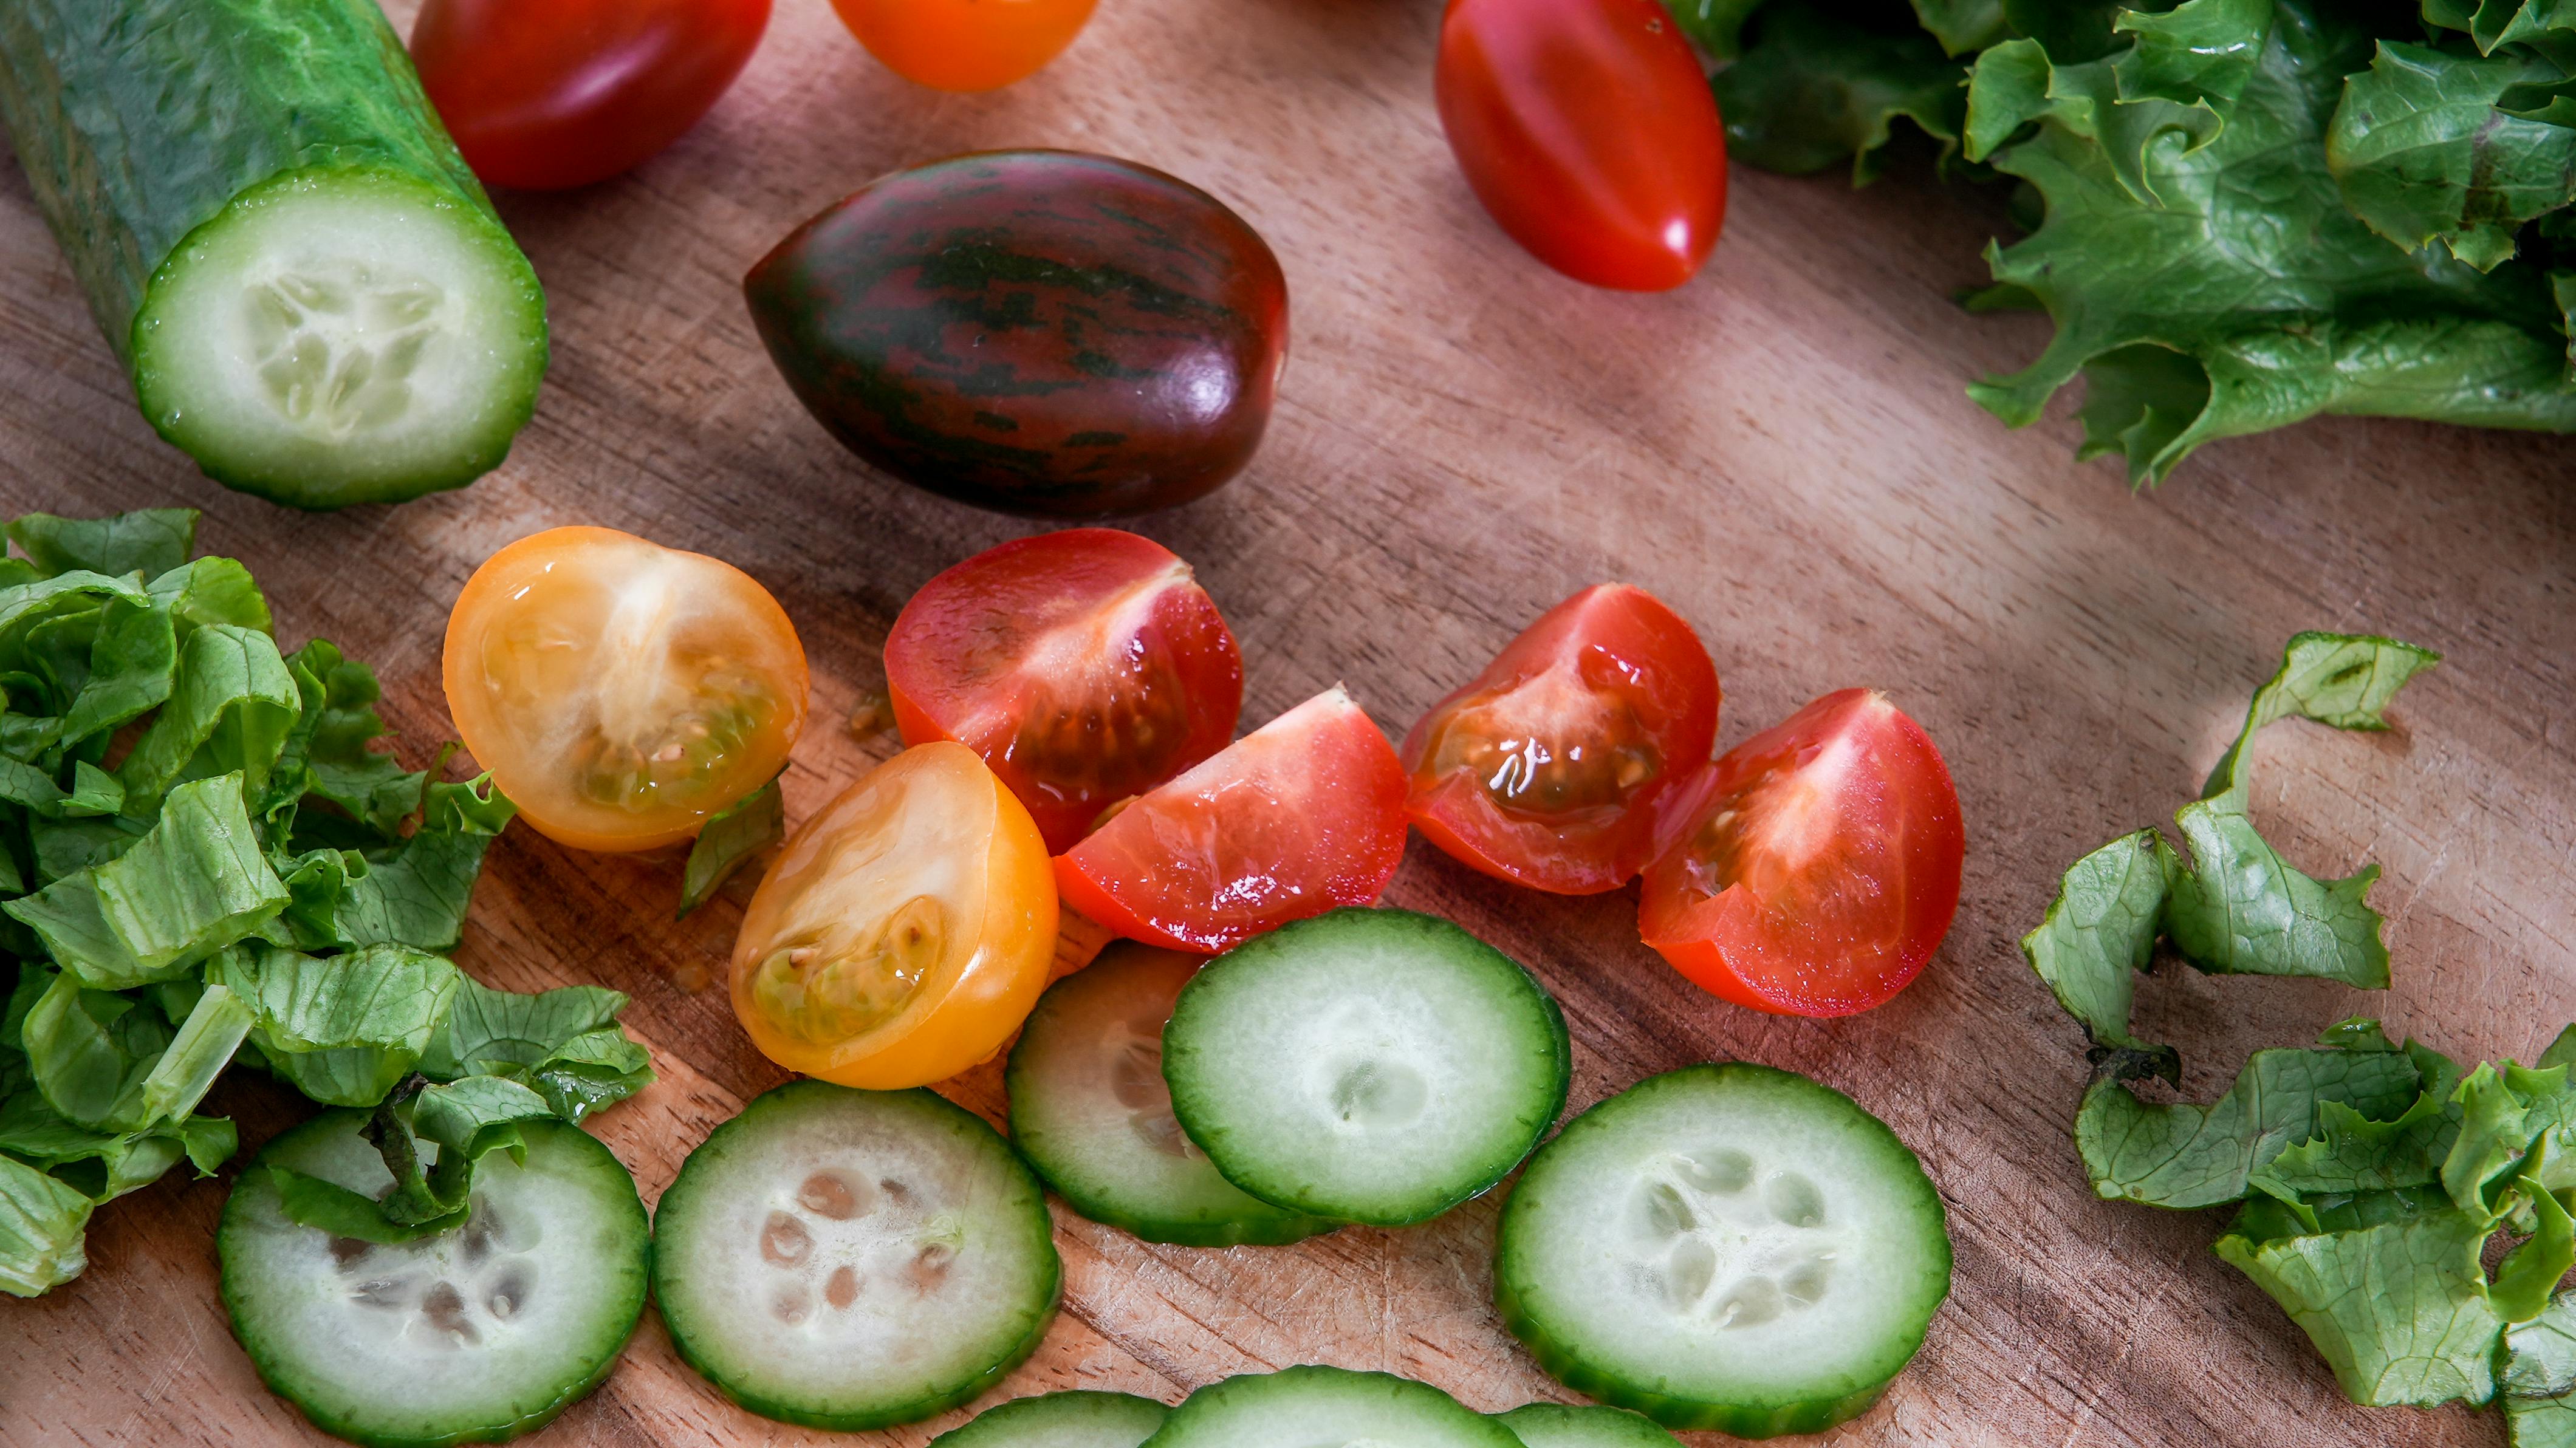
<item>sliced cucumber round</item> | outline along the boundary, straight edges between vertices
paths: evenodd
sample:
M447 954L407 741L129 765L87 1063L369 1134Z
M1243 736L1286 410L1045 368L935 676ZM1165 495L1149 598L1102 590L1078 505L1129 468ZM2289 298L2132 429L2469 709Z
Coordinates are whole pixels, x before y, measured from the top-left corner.
M650 1229L631 1177L606 1147L575 1126L557 1122L523 1122L524 1161L498 1151L477 1163L467 1220L455 1229L410 1243L373 1245L293 1222L282 1212L271 1164L376 1197L394 1184L377 1150L359 1133L367 1112L331 1111L272 1140L240 1178L224 1209L217 1238L221 1291L235 1333L264 1381L332 1435L387 1447L502 1441L546 1423L605 1379L640 1316L646 1289Z
M1526 1448L1679 1448L1672 1435L1637 1413L1616 1407L1535 1403L1497 1415L1497 1419L1512 1430Z
M1010 1146L982 1120L926 1090L873 1093L806 1079L765 1092L692 1152L657 1207L654 1291L663 1317L682 1357L742 1407L775 1419L838 1431L916 1422L968 1401L990 1388L1034 1349L1054 1314L1062 1276L1041 1186Z
M1350 1371L1326 1366L1297 1366L1274 1373L1235 1376L1200 1389L1178 1407L1148 1442L1152 1448L1303 1448L1307 1445L1363 1448L1522 1448L1515 1436L1496 1420L1469 1411L1436 1387L1382 1373Z
M314 510L405 499L466 484L499 463L532 411L548 354L544 301L534 273L499 221L453 188L393 170L324 166L284 173L246 190L180 241L155 272L133 324L133 370L141 409L155 427L221 483Z
M1162 1071L1162 1033L1174 1001L1202 965L1200 957L1119 941L1087 967L1051 985L1028 1019L1009 1059L1006 1078L1013 1138L1040 1175L1080 1214L1152 1241L1205 1247L1294 1242L1339 1224L1270 1205L1231 1186L1181 1130Z
M1557 1004L1522 967L1450 922L1399 909L1345 908L1283 927L1220 956L1182 990L1164 1035L1164 1067L1177 1119L1227 1180L1257 1198L1315 1216L1391 1227L1424 1221L1492 1187L1525 1157L1564 1105L1571 1057Z
M1123 1393L1095 1391L1066 1391L1008 1401L986 1411L966 1424L933 1440L934 1448L1136 1448L1156 1432L1171 1411L1159 1402Z
M1668 1427L1717 1430L1744 1438L1819 1431L1867 1409L1915 1353L1949 1286L1952 1259L1944 1207L1916 1157L1886 1126L1839 1092L1789 1072L1741 1063L1692 1067L1650 1079L1586 1111L1534 1157L1505 1207L1498 1234L1495 1296L1505 1321L1549 1372L1582 1393L1642 1412Z

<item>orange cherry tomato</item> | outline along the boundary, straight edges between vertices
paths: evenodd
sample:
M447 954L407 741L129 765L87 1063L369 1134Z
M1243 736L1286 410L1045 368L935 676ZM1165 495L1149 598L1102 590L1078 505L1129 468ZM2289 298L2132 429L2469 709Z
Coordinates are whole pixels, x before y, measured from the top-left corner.
M1478 677L1436 704L1406 737L1402 756L1411 779L1406 811L1422 832L1449 855L1488 874L1555 893L1586 894L1613 890L1640 871L1654 853L1660 809L1709 762L1720 703L1719 679L1703 645L1687 623L1643 589L1617 584L1591 587L1555 606L1516 638Z
M853 34L884 64L914 82L940 90L966 92L990 90L1016 82L1046 65L1066 48L1089 20L1096 0L833 0L834 7Z
M1645 873L1639 925L1645 941L1691 980L1729 1001L1768 1012L1816 1017L1848 1015L1883 1003L1911 982L1930 960L1950 926L1960 896L1964 838L1956 792L1940 753L1920 727L1875 690L1849 689L1826 696L1725 754L1695 783L1677 840Z
M730 964L730 991L736 1014L759 1050L782 1067L857 1088L892 1090L940 1081L991 1057L1019 1029L1047 982L1057 936L1058 899L1045 847L1027 812L970 749L939 741L909 749L865 775L793 834L748 906Z
M1291 710L1198 766L1123 808L1054 864L1065 904L1121 936L1166 947L1212 953L1293 920L1377 899L1401 861L1406 836L1403 769L1377 726L1337 687Z
M771 594L732 565L601 527L562 527L525 537L494 554L470 578L451 612L445 641L444 684L451 715L466 747L539 833L576 848L611 851L645 850L689 838L708 819L776 777L802 729L808 702L808 666L794 627Z
M1435 74L1436 100L1444 129L1471 188L1502 229L1548 266L1595 286L1646 291L1676 288L1697 273L1716 243L1724 218L1727 174L1724 135L1711 87L1694 53L1660 0L1451 0L1444 17Z

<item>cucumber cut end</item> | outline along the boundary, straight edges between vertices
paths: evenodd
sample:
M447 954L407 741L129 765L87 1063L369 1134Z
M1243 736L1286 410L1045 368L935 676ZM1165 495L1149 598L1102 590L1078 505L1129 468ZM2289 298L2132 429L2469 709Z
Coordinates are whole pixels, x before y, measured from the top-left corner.
M457 193L390 170L327 165L287 172L247 190L185 238L154 273L132 327L133 368L139 404L157 431L225 485L307 510L403 500L469 483L498 464L532 411L548 353L543 296L532 269L498 220Z

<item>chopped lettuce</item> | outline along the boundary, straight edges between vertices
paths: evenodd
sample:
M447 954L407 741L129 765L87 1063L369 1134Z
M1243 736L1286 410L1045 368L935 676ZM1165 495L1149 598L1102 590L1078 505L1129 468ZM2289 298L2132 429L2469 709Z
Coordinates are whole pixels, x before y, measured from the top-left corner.
M783 797L776 777L759 789L711 817L699 833L687 858L678 913L682 919L711 896L739 867L784 837Z
M544 1114L575 1122L650 1082L650 1058L614 1024L625 997L593 988L525 997L476 985L442 956L457 944L483 856L515 811L487 780L443 784L386 752L374 675L324 640L285 655L271 638L271 613L248 572L232 559L190 558L196 515L169 510L89 521L30 514L6 529L24 556L0 564L0 1002L0 1291L33 1296L83 1270L82 1232L95 1205L148 1184L182 1161L210 1173L237 1149L232 1123L196 1110L227 1065L244 1059L323 1103L365 1108L399 1186L383 1203L344 1192L312 1210L350 1230L417 1234L451 1225L480 1156L517 1145L514 1123ZM130 726L131 746L110 769L109 738Z

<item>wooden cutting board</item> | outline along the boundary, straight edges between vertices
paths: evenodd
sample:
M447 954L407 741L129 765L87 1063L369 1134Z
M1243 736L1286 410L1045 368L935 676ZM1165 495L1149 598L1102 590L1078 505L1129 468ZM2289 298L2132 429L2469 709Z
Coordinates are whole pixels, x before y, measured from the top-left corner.
M1675 295L1594 292L1543 271L1489 225L1459 179L1432 110L1433 0L1110 0L1072 51L1029 83L976 98L913 89L862 54L819 0L781 0L765 48L706 124L635 175L579 194L502 198L551 295L556 359L537 417L505 467L470 490L394 508L305 517L214 487L143 425L13 167L0 180L0 507L90 513L178 503L205 509L204 544L252 566L290 644L320 633L379 665L409 761L448 736L436 667L446 607L483 556L541 526L597 522L738 562L783 599L815 663L816 719L785 784L799 818L895 746L838 725L880 682L879 645L901 601L936 570L1029 527L927 498L855 464L792 401L751 334L737 279L789 226L884 170L962 150L1027 144L1098 149L1163 167L1225 198L1274 243L1293 288L1293 357L1266 450L1216 497L1136 525L1194 562L1243 644L1249 727L1339 679L1395 734L1547 605L1595 580L1646 585L1700 628L1725 678L1724 746L1837 686L1885 688L1946 750L1970 832L1964 903L1942 956L1892 1005L1843 1022L1773 1019L1715 1003L1636 943L1633 892L1565 901L1500 886L1415 843L1389 899L1454 917L1531 965L1561 997L1574 1033L1577 1107L1681 1063L1738 1056L1810 1073L1856 1096L1922 1153L1951 1210L1957 1284L1919 1359L1875 1412L1829 1436L1847 1446L2500 1444L2494 1413L2353 1409L2281 1311L2208 1250L2221 1219L2095 1201L2066 1130L2085 1075L2079 1037L2014 949L2074 856L2183 802L2221 749L2288 633L2310 627L2385 630L2446 653L2377 737L2285 724L2261 744L2257 815L2286 853L2321 876L2379 860L2397 985L2383 997L2316 983L2158 978L2142 990L2145 1028L2183 1045L2193 1094L2215 1095L2247 1052L2367 1011L2466 1057L2535 1053L2576 1010L2576 443L2386 422L2321 422L2204 451L2159 492L2134 497L2108 465L2074 466L2071 422L2008 433L1961 390L2036 353L2043 322L1969 318L1949 304L2001 220L1999 202L1900 175L1867 190L1737 172L1730 228L1707 274ZM1502 1332L1488 1303L1491 1200L1412 1231L1348 1230L1289 1249L1153 1248L1060 1212L1066 1309L1041 1350L996 1396L1091 1385L1173 1399L1221 1375L1312 1360L1416 1375L1485 1410L1563 1395ZM97 1215L86 1276L38 1301L0 1300L0 1442L17 1445L321 1441L253 1378L216 1301L210 1236L229 1182L173 1176ZM782 1075L747 1046L709 974L720 971L747 887L674 924L678 861L579 855L515 829L491 856L459 963L511 989L596 981L627 991L662 1080L596 1125L654 1199L704 1133ZM540 1440L553 1445L823 1442L739 1412L683 1368L651 1315L612 1379ZM250 1147L299 1116L302 1103L245 1078L218 1089ZM944 1088L996 1115L996 1067ZM920 1444L959 1416L860 1441Z

